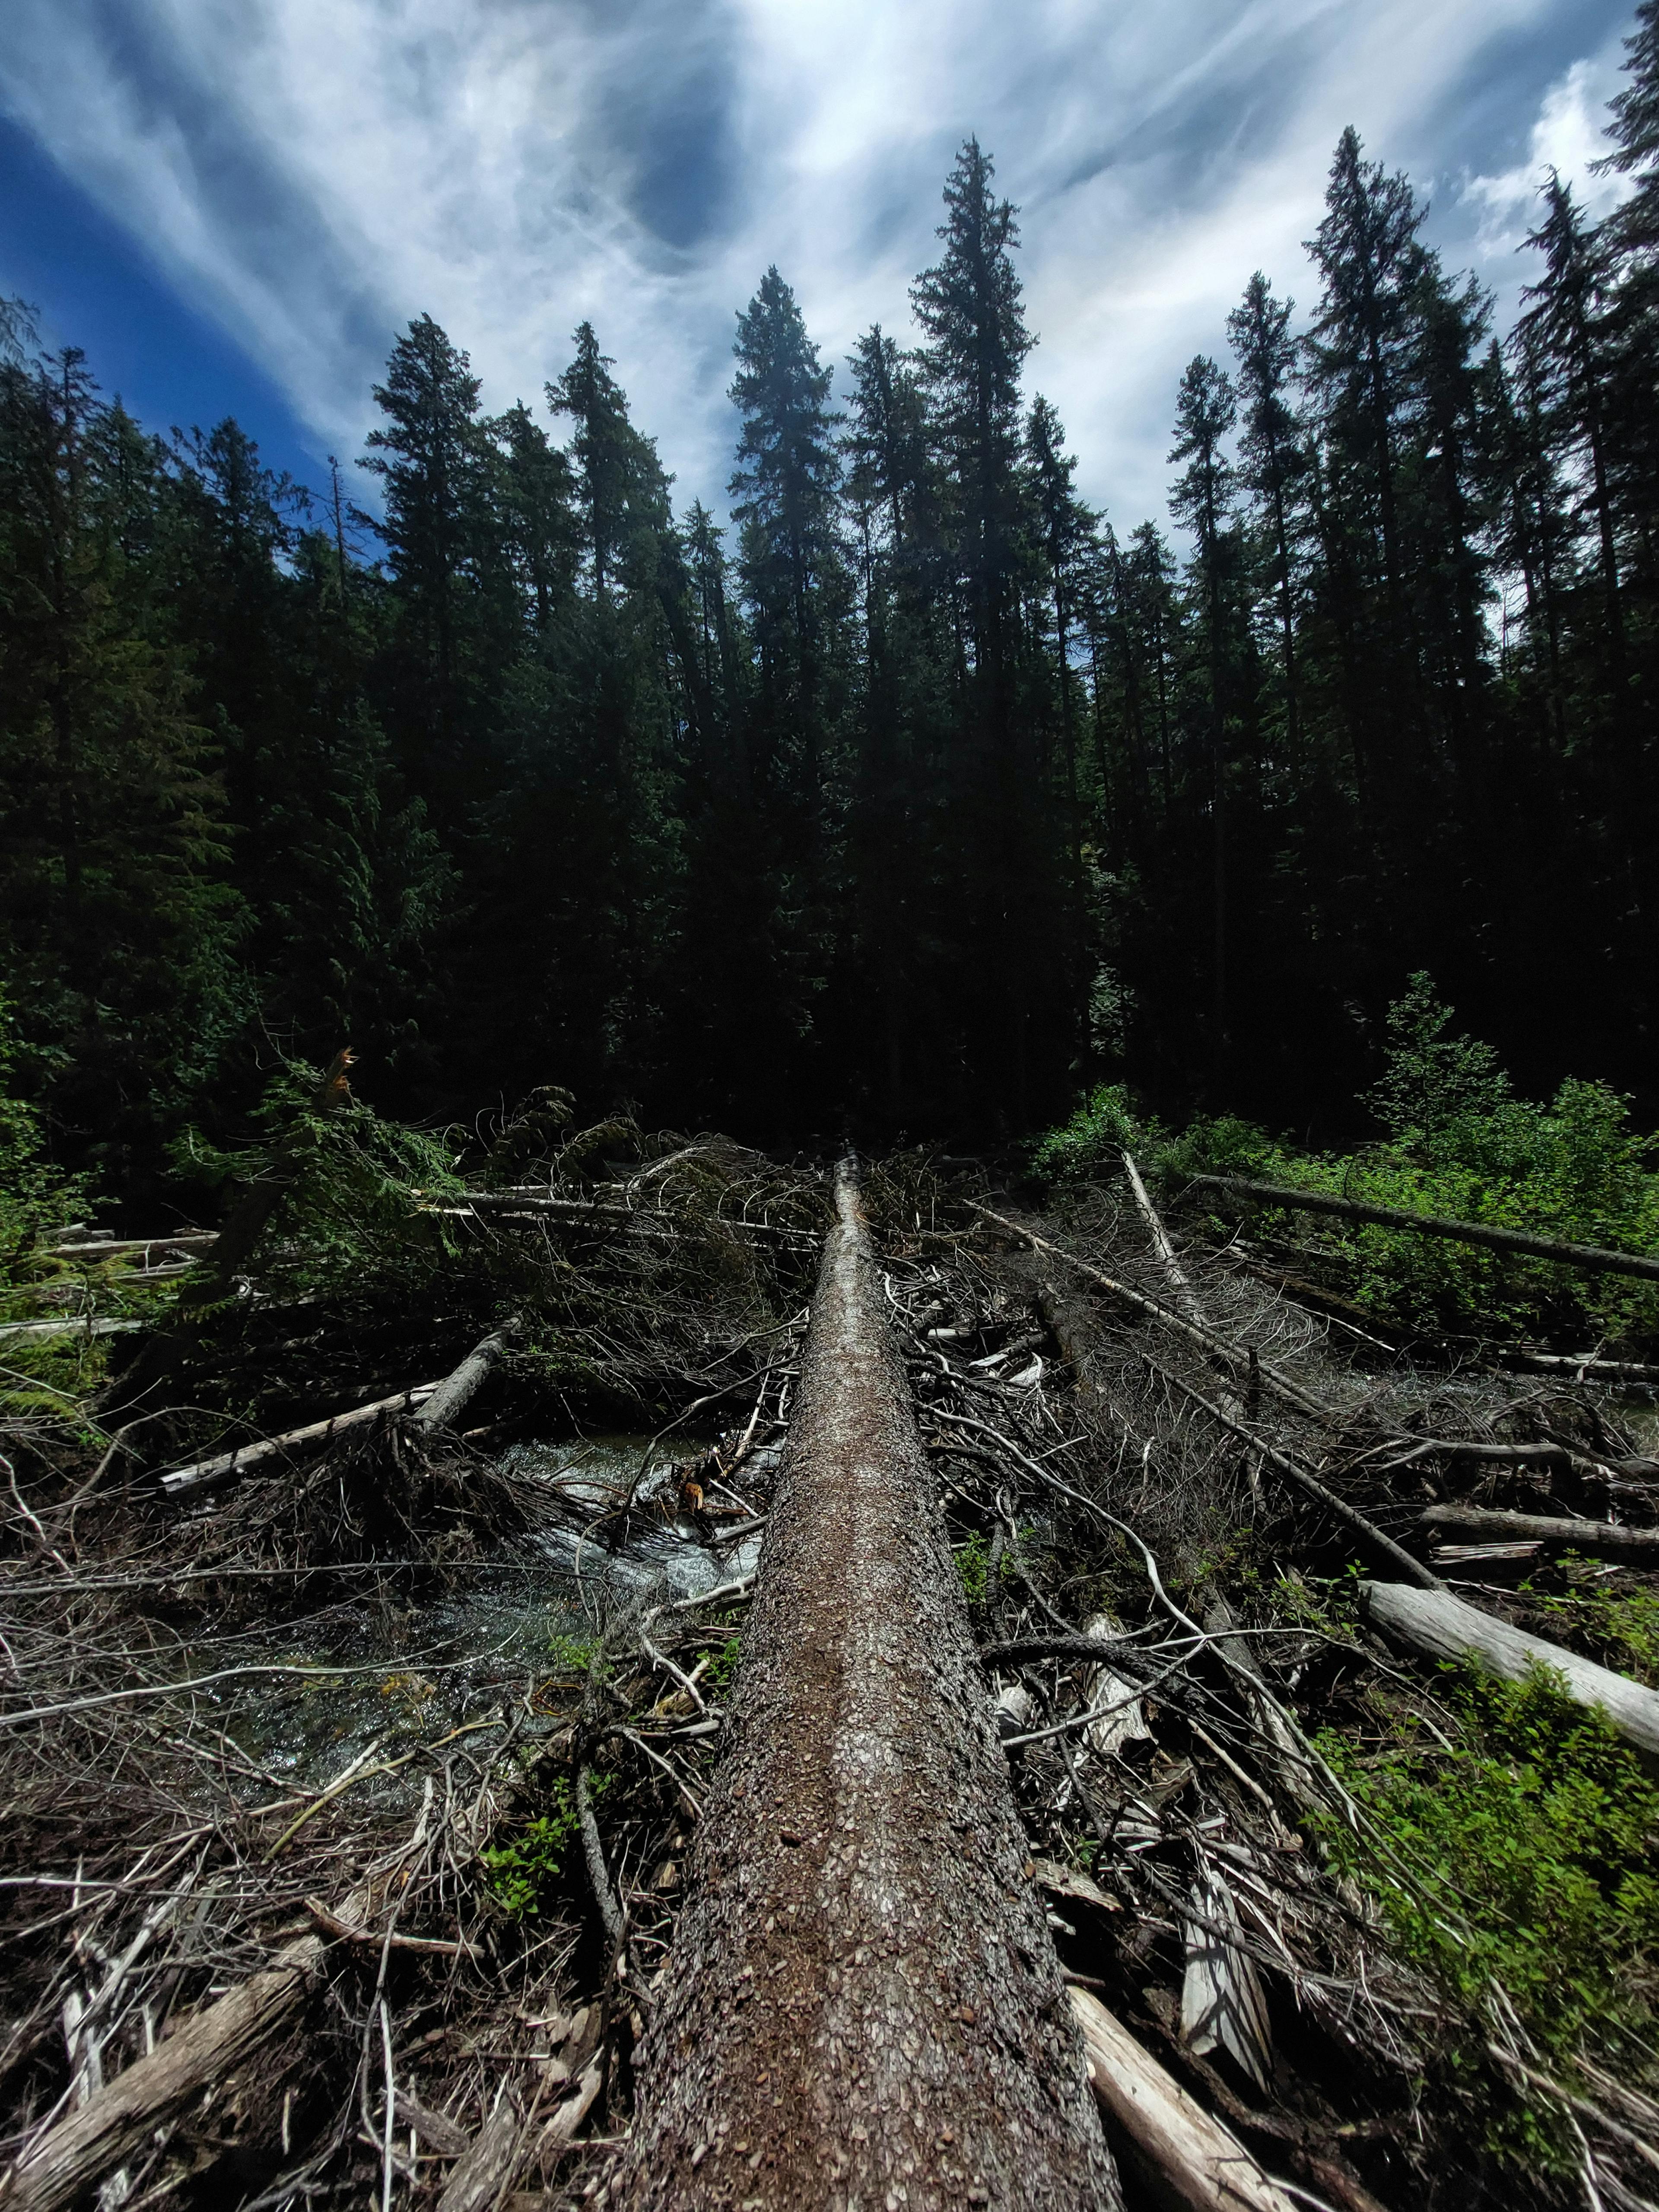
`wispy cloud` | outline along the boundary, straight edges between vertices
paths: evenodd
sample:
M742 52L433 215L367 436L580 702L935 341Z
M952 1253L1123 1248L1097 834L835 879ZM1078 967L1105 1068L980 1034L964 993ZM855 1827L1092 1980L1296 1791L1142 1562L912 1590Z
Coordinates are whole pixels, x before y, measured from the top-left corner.
M1515 249L1534 225L1539 187L1552 169L1572 186L1577 199L1591 220L1601 219L1633 190L1632 179L1615 172L1595 175L1593 164L1610 149L1605 134L1607 104L1620 86L1618 63L1612 52L1577 59L1547 89L1532 127L1526 161L1498 173L1468 177L1464 196L1480 212L1478 245L1489 255Z
M1455 140L1460 89L1500 68L1514 78L1522 125L1548 83L1525 163L1469 180L1484 251L1503 245L1519 177L1593 135L1612 62L1575 60L1574 47L1603 48L1621 18L1613 1L1526 0L1175 0L1152 9L1109 0L9 0L0 98L70 173L140 237L191 301L218 318L279 381L323 447L354 452L370 416L368 392L398 327L428 309L471 350L493 404L530 397L563 365L575 321L589 315L684 490L720 501L728 466L732 315L773 260L796 285L815 335L836 361L872 319L905 329L908 280L933 253L940 181L961 137L975 129L1024 211L1024 273L1039 348L1030 374L1065 415L1088 492L1127 520L1162 503L1172 387L1185 357L1222 346L1225 313L1258 264L1289 290L1305 290L1299 243L1316 223L1331 145L1349 120L1391 161L1452 173L1471 157Z

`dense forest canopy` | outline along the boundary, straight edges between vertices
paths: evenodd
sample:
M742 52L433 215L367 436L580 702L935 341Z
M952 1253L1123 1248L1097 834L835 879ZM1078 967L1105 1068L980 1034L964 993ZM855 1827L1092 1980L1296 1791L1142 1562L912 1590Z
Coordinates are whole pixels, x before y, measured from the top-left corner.
M1553 176L1539 198L1522 313L1499 335L1490 300L1424 242L1424 201L1347 131L1338 145L1298 305L1260 272L1173 396L1170 508L1181 536L1095 513L1077 495L1063 423L1035 388L1014 210L971 138L946 181L937 258L913 286L914 331L868 331L837 382L776 268L737 317L731 519L672 504L671 483L588 324L540 399L489 416L462 345L423 315L392 346L366 457L385 494L378 520L271 472L235 422L160 439L103 394L78 351L41 356L21 302L0 319L0 923L13 1084L41 1110L60 1157L131 1191L153 1182L190 1127L233 1124L282 1054L323 1060L349 1040L377 1103L412 1117L465 1116L544 1086L765 1142L820 1133L1007 1139L1057 1119L1090 1083L1126 1077L1166 1115L1200 1107L1336 1133L1376 1063L1383 1008L1422 969L1530 1086L1579 1071L1653 1105L1655 685L1659 672L1659 4L1644 0L1607 154L1635 189L1599 226Z

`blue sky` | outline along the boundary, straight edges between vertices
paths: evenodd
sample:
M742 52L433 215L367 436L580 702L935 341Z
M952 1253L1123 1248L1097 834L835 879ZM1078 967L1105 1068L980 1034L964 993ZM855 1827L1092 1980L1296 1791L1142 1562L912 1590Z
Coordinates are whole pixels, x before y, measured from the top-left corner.
M319 485L329 451L355 456L374 415L368 393L398 328L428 310L471 352L491 406L528 398L563 367L574 325L589 316L685 496L723 507L733 426L726 391L734 314L772 261L793 284L826 357L838 363L872 320L907 333L908 280L933 257L940 184L961 137L975 130L1022 214L1028 313L1040 339L1027 379L1060 408L1086 494L1124 526L1163 508L1175 381L1194 351L1225 352L1224 318L1256 266L1306 305L1313 292L1300 244L1317 223L1331 147L1347 122L1431 200L1431 237L1514 306L1530 187L1546 161L1606 196L1586 175L1631 18L1619 0L8 0L0 21L0 289L37 303L49 338L82 345L103 384L157 427L240 416L276 465Z

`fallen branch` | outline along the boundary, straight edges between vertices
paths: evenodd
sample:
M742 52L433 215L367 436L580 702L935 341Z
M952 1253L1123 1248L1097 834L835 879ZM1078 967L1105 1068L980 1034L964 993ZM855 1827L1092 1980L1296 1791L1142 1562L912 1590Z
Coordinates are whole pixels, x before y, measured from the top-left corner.
M343 1432L419 1403L439 1389L439 1384L425 1384L211 1458L161 1475L161 1487L169 1495L178 1495L238 1477L250 1468L299 1446L328 1440Z
M1651 1763L1659 1763L1659 1693L1549 1641L1514 1627L1440 1589L1414 1589L1388 1583L1361 1583L1361 1597L1368 1619L1388 1636L1421 1655L1437 1659L1474 1658L1505 1680L1522 1681L1543 1667L1563 1678L1565 1693L1577 1704L1603 1710L1613 1727Z
M1276 1448L1248 1425L1235 1419L1178 1374L1143 1355L1147 1363L1221 1425L1249 1443L1260 1453L1264 1462L1327 1507L1412 1582L1430 1591L1441 1588L1439 1579L1380 1528L1291 1457Z
M1649 1280L1659 1280L1659 1258L1564 1242L1522 1231L1415 1213L1407 1210L1225 1176L1198 1175L1188 1177L1189 1184L1214 1187L1283 1210L1316 1212L1522 1254L1594 1272L1620 1273Z
M495 1364L509 1349L520 1325L516 1316L508 1319L501 1328L483 1339L453 1372L437 1385L425 1402L410 1418L410 1426L427 1437L436 1435L451 1425L481 1386Z

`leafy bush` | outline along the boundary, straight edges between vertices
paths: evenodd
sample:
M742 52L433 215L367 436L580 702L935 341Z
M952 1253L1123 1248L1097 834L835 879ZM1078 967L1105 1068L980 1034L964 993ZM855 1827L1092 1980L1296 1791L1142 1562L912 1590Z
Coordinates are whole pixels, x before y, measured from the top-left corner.
M1541 1592L1528 1583L1522 1589L1533 1603L1555 1617L1554 1633L1574 1644L1585 1646L1596 1659L1650 1686L1659 1686L1659 1591L1645 1587L1621 1589L1595 1587L1565 1595ZM1571 1571L1576 1557L1569 1553L1563 1563Z
M551 1810L530 1820L508 1842L483 1850L481 1856L495 1900L510 1917L520 1919L538 1915L545 1893L562 1878L568 1850L578 1835L580 1824L572 1781L561 1776L551 1785ZM603 1795L610 1777L597 1773L589 1778L589 1793L595 1800Z
M1394 1714L1385 1749L1367 1758L1335 1731L1321 1735L1317 1747L1376 1827L1372 1841L1332 1818L1324 1839L1340 1869L1372 1891L1399 1945L1477 2021L1486 2012L1494 1984L1506 1994L1540 2051L1564 2071L1581 2052L1626 2066L1650 2064L1659 1950L1659 1882L1653 1868L1659 1832L1659 1791L1603 1715L1574 1705L1553 1672L1540 1670L1519 1685L1501 1681L1471 1664L1444 1668L1441 1699L1455 1726L1449 1741L1437 1741L1416 1713ZM1518 2155L1559 2154L1529 2116L1502 2107L1492 2147ZM1462 2059L1470 2068L1484 2063L1479 2028Z
M1142 1123L1133 1113L1125 1085L1098 1085L1064 1126L1048 1132L1033 1148L1032 1170L1040 1177L1057 1181L1079 1180L1119 1168L1119 1152L1141 1145L1146 1130L1157 1125Z
M1646 1252L1659 1250L1659 1177L1650 1165L1655 1142L1631 1128L1628 1100L1602 1083L1569 1078L1547 1104L1518 1098L1490 1046L1451 1031L1452 1015L1419 973L1391 1011L1386 1066L1366 1100L1387 1133L1384 1142L1348 1154L1310 1155L1237 1116L1201 1117L1173 1136L1149 1120L1134 1124L1121 1089L1097 1091L1065 1128L1050 1133L1036 1149L1034 1164L1059 1181L1118 1171L1117 1147L1139 1141L1140 1163L1172 1190L1196 1173L1232 1173L1411 1212L1525 1231L1559 1240ZM1545 1332L1561 1328L1615 1339L1659 1334L1659 1291L1633 1280L1387 1227L1268 1212L1263 1218L1303 1244L1323 1248L1347 1267L1357 1303L1413 1326Z

